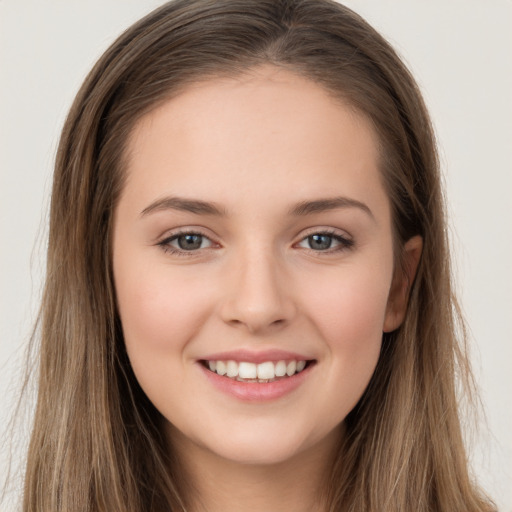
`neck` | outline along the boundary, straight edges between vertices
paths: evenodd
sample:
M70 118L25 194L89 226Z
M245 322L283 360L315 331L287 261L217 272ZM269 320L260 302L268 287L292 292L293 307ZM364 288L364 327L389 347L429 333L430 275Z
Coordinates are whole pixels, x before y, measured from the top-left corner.
M187 479L187 491L185 491L185 500L189 512L261 512L280 510L292 510L296 512L321 512L326 510L324 487L331 468L340 433L336 431L319 443L300 452L285 461L268 464L244 464L226 459L179 436L173 435L173 444Z

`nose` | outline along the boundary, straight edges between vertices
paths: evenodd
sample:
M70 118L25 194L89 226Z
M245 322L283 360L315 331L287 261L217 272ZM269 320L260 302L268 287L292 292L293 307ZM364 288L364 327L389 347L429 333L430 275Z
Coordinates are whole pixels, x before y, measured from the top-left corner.
M296 312L296 308L292 295L292 284L283 267L275 256L270 254L270 251L251 251L247 249L243 256L238 256L229 271L230 275L224 292L220 312L223 321L233 326L243 328L252 334L261 334L281 328L289 324Z

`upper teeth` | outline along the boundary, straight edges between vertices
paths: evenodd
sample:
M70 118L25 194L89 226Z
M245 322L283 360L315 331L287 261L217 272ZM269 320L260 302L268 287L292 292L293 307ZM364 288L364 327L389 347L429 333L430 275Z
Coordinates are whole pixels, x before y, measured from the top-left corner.
M226 361L218 360L209 360L208 365L211 371L215 372L220 375L233 378L246 379L270 380L278 377L291 376L304 370L307 361L301 360L281 361L275 362L269 361L258 364L247 362L238 362L231 360Z

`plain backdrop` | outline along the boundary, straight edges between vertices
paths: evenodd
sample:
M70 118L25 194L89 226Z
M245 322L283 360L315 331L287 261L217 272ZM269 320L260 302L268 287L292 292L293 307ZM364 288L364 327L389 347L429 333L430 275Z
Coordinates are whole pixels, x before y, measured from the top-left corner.
M508 0L353 0L346 2L386 36L409 65L422 88L436 127L446 181L458 288L471 331L472 357L485 411L479 435L470 445L475 474L503 511L512 511L512 209L511 205L512 187L512 2ZM0 379L0 431L6 425L19 391L19 378L23 365L23 350L30 334L38 305L44 270L47 221L52 167L59 133L66 113L78 87L95 60L123 29L162 2L154 0L0 0ZM20 462L29 422L18 426L20 448L14 452L14 462ZM6 442L0 458L0 483L7 470Z

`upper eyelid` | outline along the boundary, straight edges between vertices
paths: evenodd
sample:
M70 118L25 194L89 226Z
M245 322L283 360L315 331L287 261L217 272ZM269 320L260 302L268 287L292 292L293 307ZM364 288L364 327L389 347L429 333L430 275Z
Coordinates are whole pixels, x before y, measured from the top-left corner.
M179 236L189 234L199 235L209 239L213 242L216 242L216 237L208 232L210 231L198 226L186 226L188 227L169 229L165 231L160 235L155 240L157 244L164 242L168 240L173 239Z
M296 245L302 243L309 238L314 235L328 236L342 245L348 246L352 246L354 243L352 239L343 236L338 234L325 232L314 232L302 238L294 244Z
M343 239L353 241L353 237L350 233L345 230L339 228L327 227L315 227L302 230L296 238L300 241L314 234L324 234L336 237L343 238Z

